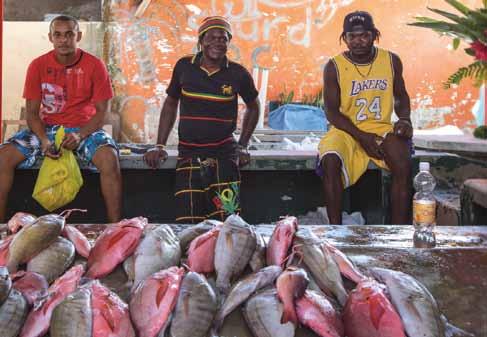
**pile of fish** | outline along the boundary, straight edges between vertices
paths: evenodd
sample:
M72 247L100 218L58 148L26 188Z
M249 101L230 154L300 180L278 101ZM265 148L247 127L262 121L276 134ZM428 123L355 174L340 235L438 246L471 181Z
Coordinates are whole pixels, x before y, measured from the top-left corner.
M226 319L233 311L240 310L249 329L255 337L293 337L298 327L308 329L319 337L434 337L473 336L461 330L448 326L431 294L418 280L402 272L378 268L361 271L339 250L307 229L299 228L296 217L286 217L278 221L268 242L238 215L229 216L225 222L209 221L190 227L176 235L169 225L151 225L142 216L109 225L98 237L92 246L85 236L73 226L67 225L65 217L54 214L38 217L19 212L8 223L10 235L0 241L0 336L5 337L136 337L218 337ZM125 294L110 281L113 275L125 275Z

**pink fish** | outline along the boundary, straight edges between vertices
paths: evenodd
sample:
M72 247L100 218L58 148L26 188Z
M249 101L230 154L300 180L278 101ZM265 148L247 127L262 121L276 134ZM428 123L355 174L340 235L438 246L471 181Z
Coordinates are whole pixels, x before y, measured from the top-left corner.
M45 335L49 329L50 321L54 308L61 302L71 293L77 288L80 279L84 271L83 265L76 265L69 270L62 276L55 281L48 289L48 295L46 299L40 302L35 303L33 309L28 315L19 337L40 337Z
M1 241L0 242L0 266L7 266L8 261L9 249L10 244L14 237L14 235L11 235L6 237Z
M346 335L349 337L405 337L404 328L401 319L384 293L385 287L372 279L368 279L361 282L357 285L356 289L351 292L344 309L343 317Z
M40 274L34 272L28 271L19 271L11 276L13 283L13 288L17 289L26 299L29 305L32 306L36 301L40 301L48 295L48 288L49 286L44 276Z
M128 305L121 300L117 295L106 288L97 281L94 281L91 286L92 294L91 298L93 318L93 330L92 337L136 337L135 332L131 323Z
M315 292L307 290L301 299L296 300L296 312L300 323L309 328L321 337L344 337L344 329L343 324L339 315L326 297L322 296Z
M281 323L284 324L290 321L294 323L295 327L298 323L298 320L295 309L295 300L301 298L304 294L309 282L309 279L306 272L302 269L293 267L288 267L277 279L276 284L278 297L283 304L283 313Z
M277 265L283 267L285 261L288 255L289 248L291 247L293 241L294 235L298 228L297 218L290 216L291 217L286 217L276 223L273 233L270 239L267 247L267 251L266 255L267 265Z
M132 295L130 303L130 315L138 333L138 337L154 337L159 335L161 330L168 325L171 313L177 303L179 291L184 273L184 268L172 267L155 273L139 284Z
M188 251L188 264L191 271L201 273L210 273L214 271L214 264L215 248L220 228L216 227L211 230L205 233L200 235L193 240L190 245Z
M76 252L81 256L88 258L91 250L91 246L86 236L75 227L70 225L65 225L63 230L62 235L73 243L75 247Z
M144 228L147 224L147 219L142 217L138 217L131 219L122 221L107 228L97 239L94 246L91 250L88 260L87 266L88 270L86 276L90 278L98 278L106 276L115 269L117 265L121 263L129 256L133 254L140 240Z
M20 229L27 226L32 224L37 219L34 215L27 213L22 212L18 212L14 214L14 216L8 221L7 225L11 233L15 233Z
M328 242L324 242L323 245L324 249L332 256L338 266L341 273L347 278L352 281L356 283L360 282L366 278L352 263L345 254L335 247Z

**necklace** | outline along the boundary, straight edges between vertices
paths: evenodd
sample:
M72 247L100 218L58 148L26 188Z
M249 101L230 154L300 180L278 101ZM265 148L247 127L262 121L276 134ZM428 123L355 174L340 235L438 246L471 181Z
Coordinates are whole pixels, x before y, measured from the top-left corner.
M351 63L353 64L356 70L362 78L365 78L369 76L373 67L374 62L376 57L377 50L375 48L373 49L374 53L367 72L366 74L362 73L356 63L352 61L351 56L350 59Z
M362 73L357 65L354 62L353 64L356 70L360 75L363 78L365 78L369 76L371 72L373 65L373 61L370 65L368 70L366 74Z

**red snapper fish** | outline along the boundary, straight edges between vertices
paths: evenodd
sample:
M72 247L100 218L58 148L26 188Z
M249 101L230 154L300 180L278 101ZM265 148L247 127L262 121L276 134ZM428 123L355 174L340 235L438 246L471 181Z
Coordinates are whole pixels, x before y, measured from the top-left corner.
M209 231L196 237L191 243L188 250L188 261L189 269L194 272L203 273L210 273L215 270L214 266L214 262L215 250L217 239L220 231L220 227L215 227Z
M12 217L7 223L7 227L8 227L11 233L15 233L20 229L24 227L28 226L34 223L37 218L33 215L28 213L22 212L17 212Z
M298 228L297 218L290 216L291 217L286 217L276 223L273 233L268 243L266 255L267 265L277 265L283 267L285 261L288 255L288 252L292 244L294 236Z
M332 256L339 268L341 274L353 282L358 283L366 278L358 269L348 258L345 254L335 247L329 243L325 241L323 244L323 248L326 252Z
M128 257L133 254L137 247L142 235L144 227L147 225L147 219L142 217L135 218L122 220L122 221L109 227L99 236L90 252L88 259L86 276L94 279L104 277L110 273L121 263Z
M7 266L8 261L9 249L10 244L14 237L14 235L10 235L6 237L1 241L0 242L0 266Z
M132 294L129 306L131 317L137 331L139 337L153 337L162 335L170 320L171 314L177 302L180 288L184 273L184 269L177 267L172 267L155 273L139 284Z
M84 270L83 265L76 265L69 270L52 284L48 290L48 295L45 300L35 303L33 308L27 318L19 336L22 337L40 337L45 335L49 329L50 321L54 308L66 298L71 293L76 290Z
M20 271L12 275L12 279L13 283L12 287L18 290L25 298L27 302L30 307L37 301L47 296L49 286L44 276L40 274L34 272L28 271Z
M74 244L75 249L78 254L83 257L88 258L91 250L91 246L86 236L75 227L70 225L65 225L63 230L62 235Z
M304 294L309 282L309 279L306 272L302 269L293 267L289 267L277 278L276 285L278 298L283 304L283 314L281 319L281 323L284 324L290 321L296 326L298 324L298 320L295 309L295 300L301 298Z
M344 327L341 318L327 298L313 291L306 290L305 295L296 301L296 311L299 322L313 331L320 337L344 337Z
M384 293L385 286L371 279L367 279L359 283L356 288L350 294L344 309L343 320L347 337L405 337L404 327L400 317Z
M93 326L92 337L135 337L136 335L131 322L128 305L121 300L117 295L109 290L96 280L91 286L91 301L93 317Z

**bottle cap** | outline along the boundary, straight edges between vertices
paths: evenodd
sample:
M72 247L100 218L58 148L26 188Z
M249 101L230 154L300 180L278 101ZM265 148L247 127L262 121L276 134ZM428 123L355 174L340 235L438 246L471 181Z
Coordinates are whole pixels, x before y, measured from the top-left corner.
M419 167L419 171L428 171L429 173L430 169L430 163L428 162L420 162Z

